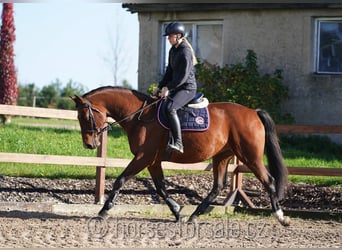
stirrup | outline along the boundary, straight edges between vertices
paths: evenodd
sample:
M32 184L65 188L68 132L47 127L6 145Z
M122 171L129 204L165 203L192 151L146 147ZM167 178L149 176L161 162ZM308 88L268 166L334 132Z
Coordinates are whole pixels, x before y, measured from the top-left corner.
M181 145L168 144L168 149L176 150L177 151L181 153L183 153L183 146Z

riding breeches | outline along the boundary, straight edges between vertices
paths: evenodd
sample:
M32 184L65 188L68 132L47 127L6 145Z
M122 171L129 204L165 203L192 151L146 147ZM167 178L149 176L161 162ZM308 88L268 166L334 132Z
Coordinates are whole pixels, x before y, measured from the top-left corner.
M170 94L166 101L167 103L166 108L168 112L171 112L173 110L178 110L192 100L196 93L196 89L192 89L194 90L178 90L177 92L173 93Z

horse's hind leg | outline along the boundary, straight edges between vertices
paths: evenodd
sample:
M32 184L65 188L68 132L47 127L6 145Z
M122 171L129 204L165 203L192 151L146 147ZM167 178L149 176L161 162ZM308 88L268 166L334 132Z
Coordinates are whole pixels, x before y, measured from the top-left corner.
M277 195L276 188L275 179L268 173L267 172L268 178L268 183L264 184L265 187L269 194L272 208L274 215L283 226L287 226L290 224L290 220L288 217L284 216L283 211L279 203L279 199Z
M227 153L223 154L217 155L213 157L213 168L214 182L213 187L209 194L208 195L201 203L196 209L190 217L188 222L192 222L195 221L198 216L205 213L205 212L209 206L216 198L219 194L220 192L226 184L228 163L231 158L232 157L227 157Z
M155 165L148 167L148 169L152 178L156 188L156 192L163 198L169 207L171 211L175 217L177 221L181 218L179 213L181 209L180 205L167 193L164 183L164 176L162 171L161 164L160 163Z
M283 215L283 212L279 203L279 202L276 190L276 183L274 177L268 172L263 163L261 160L259 164L250 164L248 165L246 164L260 181L263 185L266 190L269 194L270 199L273 213L280 223L285 226L288 226L290 222L289 223L289 218Z

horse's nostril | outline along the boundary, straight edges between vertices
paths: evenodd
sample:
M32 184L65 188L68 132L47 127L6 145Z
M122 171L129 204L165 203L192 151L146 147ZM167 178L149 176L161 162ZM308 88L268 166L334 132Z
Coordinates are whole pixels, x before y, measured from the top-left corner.
M87 149L95 149L95 147L91 144L86 144L88 143L84 144L84 147Z

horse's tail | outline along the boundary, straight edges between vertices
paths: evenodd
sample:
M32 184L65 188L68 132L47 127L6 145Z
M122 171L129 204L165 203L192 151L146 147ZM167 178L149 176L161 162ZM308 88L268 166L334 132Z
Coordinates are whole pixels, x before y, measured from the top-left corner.
M264 126L265 130L265 148L266 154L268 161L268 168L270 173L275 180L276 189L276 193L279 200L283 199L285 191L287 184L288 176L288 172L286 167L284 163L277 135L274 122L270 115L265 110L257 109L256 111Z

